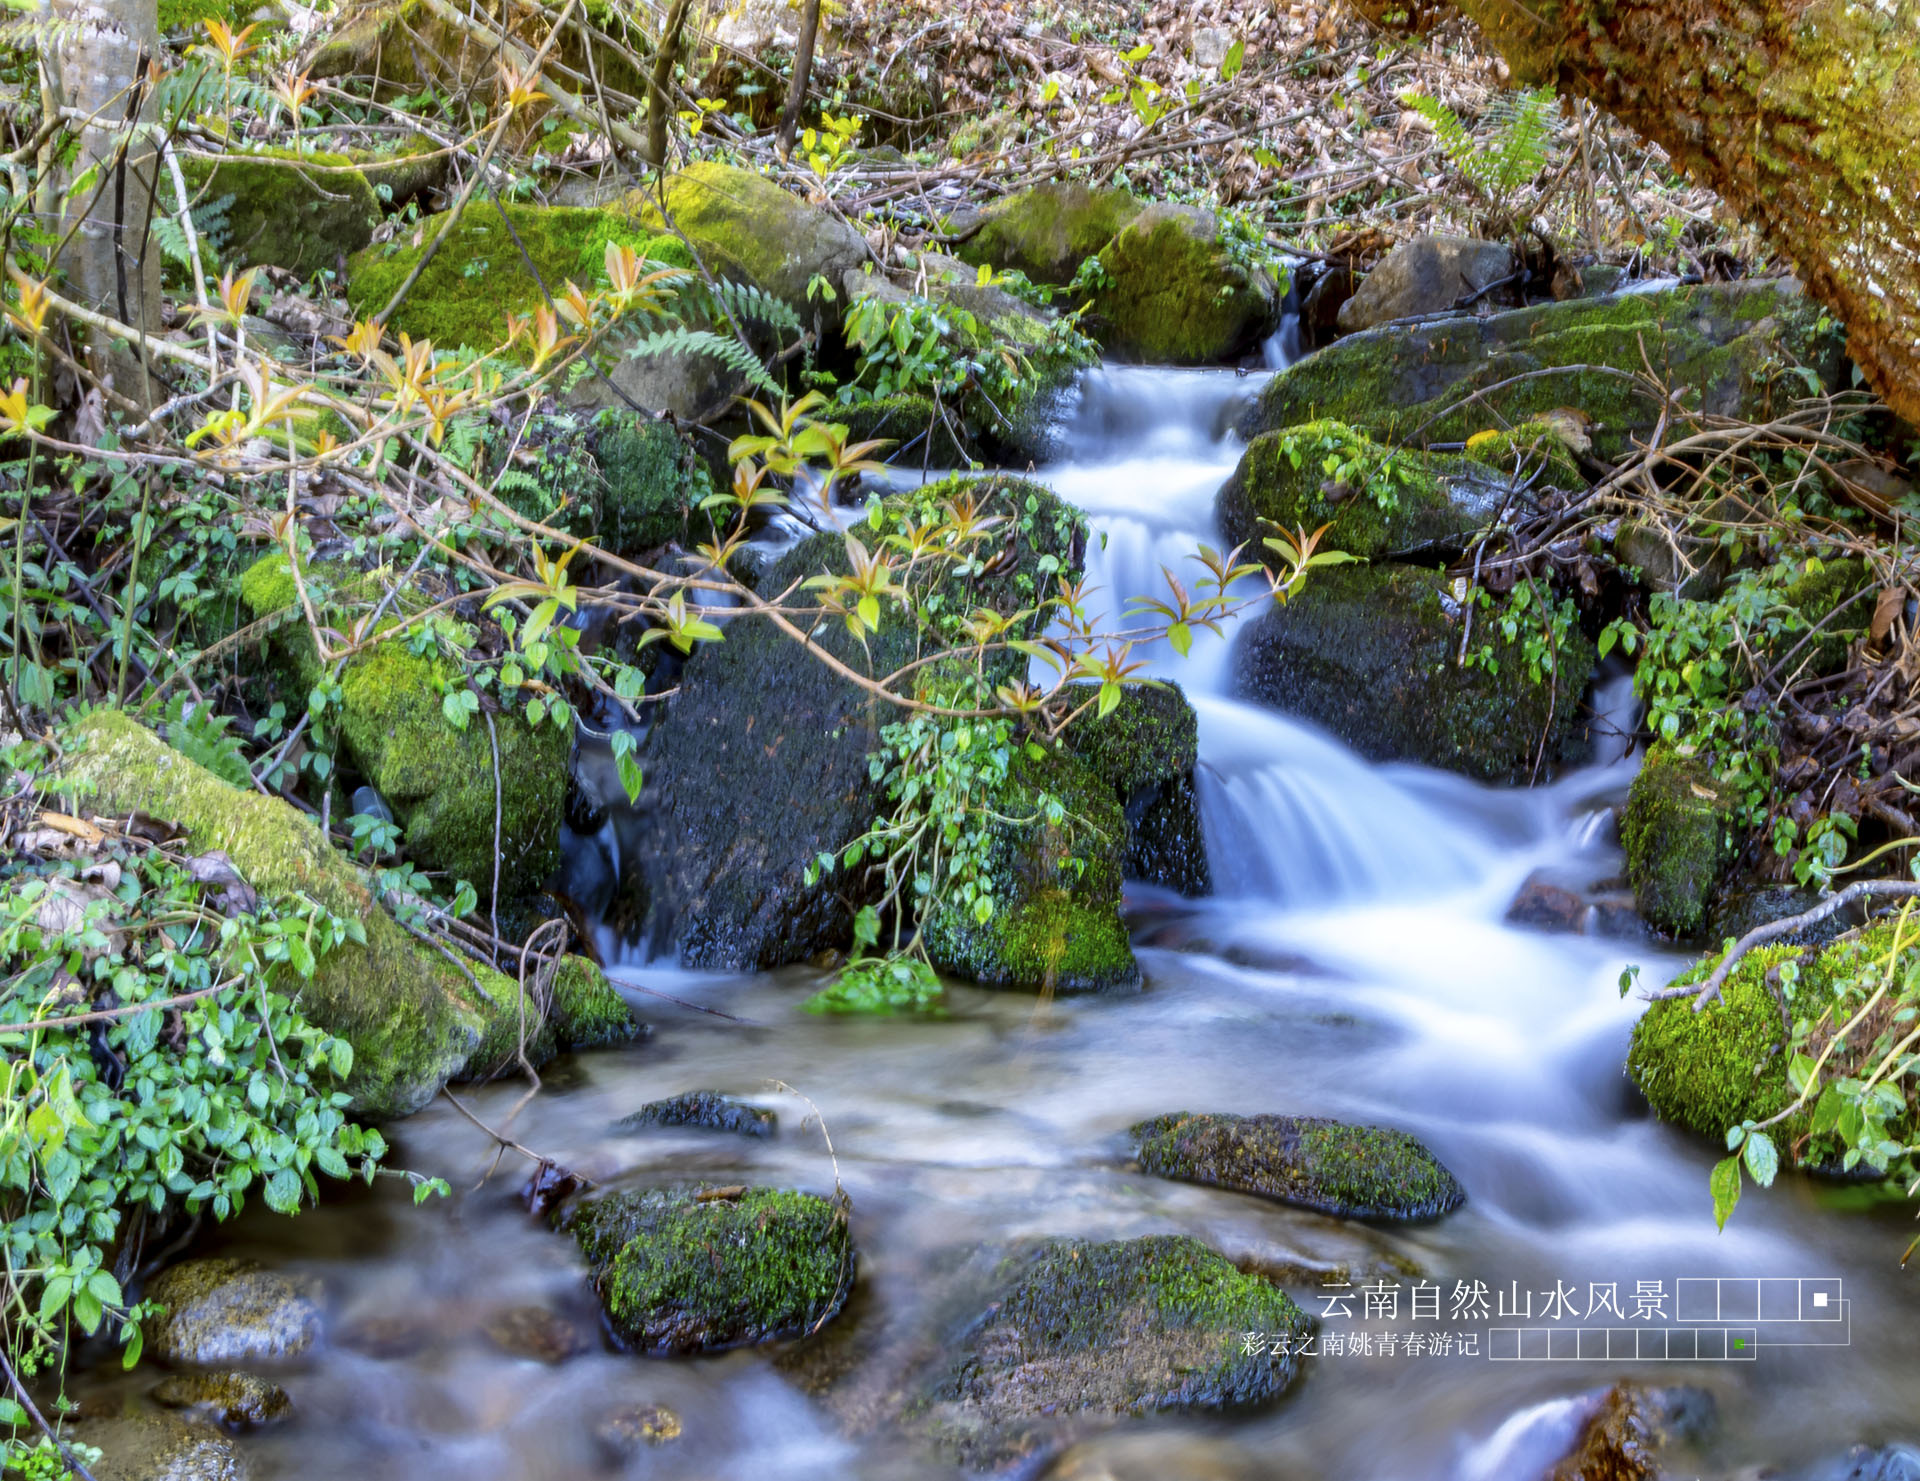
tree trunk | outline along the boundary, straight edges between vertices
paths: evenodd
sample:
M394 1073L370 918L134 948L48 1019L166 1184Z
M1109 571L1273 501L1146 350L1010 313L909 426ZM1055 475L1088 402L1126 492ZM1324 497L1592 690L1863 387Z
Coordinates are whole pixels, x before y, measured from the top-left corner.
M666 170L669 142L669 120L673 114L670 93L681 35L690 6L689 0L674 0L665 19L651 74L648 108L648 144L649 162L662 171Z
M154 332L160 310L160 252L149 236L158 153L129 127L149 115L149 66L160 54L156 0L52 0L52 15L65 27L52 70L59 102L87 117L69 181L97 168L97 176L65 201L60 230L68 242L59 260L73 298L145 334ZM160 392L146 374L143 350L96 331L89 335L89 358L94 372L136 403L149 405Z
M1454 0L1506 58L1516 81L1590 99L1667 150L1675 164L1718 193L1798 269L1808 288L1848 328L1850 353L1898 416L1920 426L1920 0L1529 0ZM1422 18L1405 0L1360 0L1361 9L1388 24Z
M821 0L806 0L794 59L789 91L784 107L777 138L777 150L783 158L791 153L810 80L810 74L820 21Z

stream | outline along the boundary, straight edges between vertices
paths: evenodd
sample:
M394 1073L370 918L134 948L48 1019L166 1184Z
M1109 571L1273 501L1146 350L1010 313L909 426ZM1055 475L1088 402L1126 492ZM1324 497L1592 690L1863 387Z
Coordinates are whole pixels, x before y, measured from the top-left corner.
M1617 986L1628 963L1662 983L1686 960L1647 942L1534 932L1503 923L1517 889L1537 869L1578 885L1618 874L1610 810L1624 795L1636 761L1603 737L1592 764L1529 791L1502 791L1413 767L1369 765L1315 730L1228 697L1228 640L1201 635L1188 659L1154 654L1155 673L1182 682L1200 714L1200 797L1216 896L1197 902L1130 886L1144 992L1052 1001L955 987L945 1021L836 1021L798 1011L825 975L808 967L731 977L636 961L612 970L655 1031L648 1042L557 1062L511 1124L514 1138L599 1181L708 1178L830 1191L836 1172L852 1196L861 1284L841 1323L912 1311L954 1252L1034 1235L1111 1239L1176 1230L1277 1275L1312 1317L1326 1314L1326 1276L1440 1283L1441 1320L1324 1317L1323 1336L1369 1334L1372 1353L1316 1356L1283 1400L1248 1417L1139 1420L1087 1445L1077 1476L1322 1478L1326 1481L1535 1481L1566 1449L1593 1394L1623 1376L1710 1389L1720 1422L1697 1459L1700 1476L1824 1465L1854 1444L1920 1439L1920 1339L1897 1260L1914 1229L1901 1211L1836 1213L1836 1193L1795 1177L1745 1196L1726 1233L1715 1234L1707 1181L1713 1150L1650 1120L1622 1073L1637 1002ZM294 1221L251 1210L195 1251L243 1254L324 1284L327 1340L284 1377L296 1416L241 1441L254 1477L525 1481L565 1478L893 1478L954 1474L901 1441L856 1436L765 1349L684 1362L628 1358L605 1344L572 1242L530 1220L514 1196L528 1171L440 1101L394 1129L392 1164L447 1178L455 1194L416 1210L396 1179L338 1197ZM1063 441L1071 455L1038 473L1095 524L1087 581L1107 595L1152 592L1212 530L1213 496L1239 457L1232 416L1261 376L1108 367L1086 377ZM1464 1209L1426 1227L1370 1227L1127 1171L1124 1132L1138 1118L1175 1110L1309 1113L1403 1128L1426 1142L1468 1190ZM1629 1314L1640 1282L1659 1282L1672 1318L1680 1279L1838 1281L1847 1321L1799 1323L1743 1361L1492 1360L1490 1329L1553 1322L1446 1319L1457 1281L1521 1299L1612 1284ZM778 1108L782 1130L767 1142L688 1132L616 1133L611 1123L653 1099L709 1087ZM510 1356L484 1334L490 1315L525 1304L550 1308L576 1327L583 1351L559 1365ZM639 1400L671 1407L685 1433L614 1463L592 1438L600 1415ZM483 1119L505 1122L526 1087L504 1082L465 1096ZM1595 691L1602 715L1630 729L1631 697L1617 677ZM121 1394L151 1381L93 1370L89 1389ZM1478 1353L1431 1350L1436 1333L1478 1333Z

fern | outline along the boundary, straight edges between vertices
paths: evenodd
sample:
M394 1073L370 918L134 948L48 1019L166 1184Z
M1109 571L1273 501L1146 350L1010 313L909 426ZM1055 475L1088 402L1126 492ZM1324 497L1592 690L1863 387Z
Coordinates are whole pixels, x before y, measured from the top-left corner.
M226 732L233 721L231 717L212 713L204 704L179 697L170 702L165 712L165 738L172 748L228 782L241 787L251 786L251 776L244 746L238 738Z
M777 384L768 373L757 355L734 339L708 330L683 327L654 332L633 342L626 352L629 359L636 359L670 355L704 354L716 359L745 377L749 383L762 390L778 392Z
M1495 98L1483 118L1483 137L1478 138L1451 108L1431 96L1408 92L1401 100L1430 123L1449 162L1480 198L1504 230L1512 228L1517 195L1548 164L1552 111L1558 105L1551 89L1532 89Z
M711 321L727 316L760 323L777 331L797 335L802 329L800 318L790 305L752 285L717 280L711 285L702 283L687 292L689 303L703 311Z

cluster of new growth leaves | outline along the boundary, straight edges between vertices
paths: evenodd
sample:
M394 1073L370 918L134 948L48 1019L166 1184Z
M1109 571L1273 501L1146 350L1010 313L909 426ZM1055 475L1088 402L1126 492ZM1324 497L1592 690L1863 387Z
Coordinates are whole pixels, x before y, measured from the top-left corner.
M218 853L190 858L161 845L110 837L54 815L73 835L63 847L58 829L39 835L31 863L0 867L0 1246L4 1249L9 1346L26 1372L60 1361L72 1326L87 1334L111 1327L130 1367L139 1357L141 1307L128 1302L111 1257L133 1258L179 1214L230 1218L255 1194L276 1212L292 1214L318 1195L318 1178L373 1177L387 1148L379 1133L351 1121L341 1083L353 1066L352 1047L308 1022L290 997L332 948L365 937L359 921L339 918L304 897L260 898Z

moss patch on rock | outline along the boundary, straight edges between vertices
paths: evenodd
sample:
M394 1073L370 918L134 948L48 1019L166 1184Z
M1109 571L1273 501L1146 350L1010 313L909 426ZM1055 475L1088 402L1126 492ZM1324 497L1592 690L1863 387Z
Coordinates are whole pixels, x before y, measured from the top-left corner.
M1387 441L1462 442L1484 429L1511 427L1567 406L1591 416L1594 448L1601 457L1614 458L1658 419L1659 402L1631 382L1646 356L1678 386L1689 386L1704 410L1747 420L1766 420L1770 408L1807 392L1798 376L1774 386L1771 369L1789 363L1807 364L1829 385L1840 385L1843 340L1813 301L1771 282L1750 282L1616 295L1408 326L1384 326L1341 339L1273 377L1242 424L1247 436L1331 416Z
M1246 1116L1180 1113L1159 1116L1131 1128L1141 1170L1160 1176L1255 1194L1340 1217L1366 1219L1427 1220L1449 1213L1466 1201L1464 1191L1448 1170L1414 1137L1396 1130L1347 1124L1321 1118L1272 1115Z
M1580 733L1579 707L1595 666L1594 644L1575 628L1558 647L1553 671L1535 682L1518 641L1507 639L1497 623L1480 614L1472 644L1490 643L1497 669L1458 665L1464 615L1451 599L1444 574L1411 567L1338 566L1315 571L1298 594L1247 623L1234 645L1236 691L1323 727L1371 761L1413 760L1492 782L1524 783L1545 772L1575 744Z
M970 263L1023 272L1033 283L1060 286L1072 280L1085 259L1098 254L1146 208L1122 188L1093 189L1082 182L1055 182L1032 187L987 207L977 231L956 249L957 256Z
M595 541L600 549L632 557L688 536L692 501L691 452L671 421L623 409L609 409L593 415L569 411L542 413L523 426L489 429L489 458L496 471L506 469L496 486L501 498L522 515Z
M379 199L362 168L345 154L263 149L221 157L220 161L184 160L181 168L197 198L217 200L228 195L226 260L236 266L274 265L303 277L337 267L339 260L365 249L382 215Z
M562 1052L607 1047L644 1037L649 1031L596 965L583 956L569 955L562 957L548 985L544 1005L530 993L524 1015L519 1008L518 982L510 983L510 995L488 1021L481 1042L461 1071L461 1078L482 1079L513 1071L523 1058L536 1068Z
M1095 310L1104 325L1103 342L1115 356L1152 363L1194 365L1221 362L1250 347L1272 322L1276 309L1273 285L1231 262L1218 242L1215 218L1208 211L1157 203L1141 212L1098 254L1111 282L1095 296Z
M557 299L569 279L585 289L605 281L605 249L611 242L631 247L644 258L656 261L667 246L621 211L520 205L492 201L469 208L391 317L389 328L443 348L497 349L506 341L509 314L525 315L546 302L542 287ZM351 258L346 293L355 315L363 317L379 312L406 279L442 226L444 216L429 216L404 237L363 250Z
M1310 533L1328 524L1321 546L1368 560L1469 533L1494 512L1456 495L1487 479L1462 458L1386 448L1343 422L1321 420L1260 435L1251 442L1217 499L1216 514L1228 545L1246 545L1252 559L1273 560L1261 542L1276 526L1290 535L1303 528Z
M1245 1275L1218 1254L1185 1235L1156 1235L1106 1244L1062 1240L1008 1265L1003 1294L963 1335L950 1369L931 1383L915 1417L923 1431L970 1466L994 1466L1124 1418L1171 1412L1226 1412L1269 1403L1285 1391L1300 1370L1295 1350L1311 1329L1308 1320L1285 1293L1257 1276ZM1248 1353L1244 1334L1251 1331L1288 1343L1286 1353Z
M1640 914L1652 927L1682 937L1696 930L1705 919L1712 892L1735 855L1734 800L1723 793L1705 759L1658 744L1648 752L1630 790L1621 825L1628 875Z
M736 1196L703 1198L692 1190L625 1192L598 1199L576 1210L564 1225L580 1244L614 1333L631 1348L649 1353L695 1353L802 1335L829 1320L843 1306L853 1278L854 1256L846 1207L808 1193L751 1188Z
M1116 796L1123 810L1126 828L1125 877L1168 888L1189 896L1207 895L1212 887L1193 778L1197 757L1197 717L1178 684L1130 687L1108 716L1085 715L1065 731L1065 743Z
M655 1128L693 1128L758 1138L771 1137L777 1128L777 1113L768 1108L754 1105L716 1091L694 1091L651 1103L615 1123L616 1130L628 1131Z
M153 1390L154 1401L166 1407L185 1410L220 1424L233 1427L261 1426L285 1417L291 1409L291 1400L283 1386L249 1373L232 1370L172 1374Z

